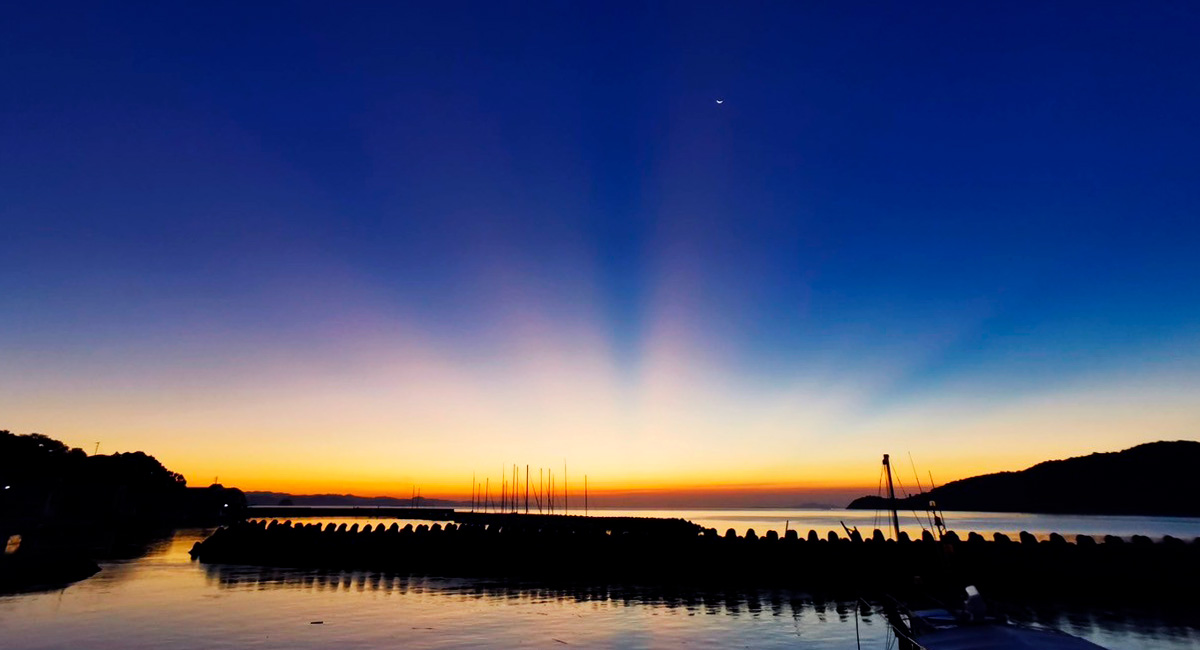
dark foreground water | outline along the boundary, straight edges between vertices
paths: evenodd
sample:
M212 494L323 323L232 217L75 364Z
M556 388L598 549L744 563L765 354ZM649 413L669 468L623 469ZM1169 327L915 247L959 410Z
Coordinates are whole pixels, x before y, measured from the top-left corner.
M102 564L103 570L92 578L57 591L0 597L0 647L8 649L47 648L339 648L583 647L588 648L886 648L895 646L880 614L856 615L854 604L817 601L807 594L784 591L681 593L619 588L555 589L536 585L384 575L367 572L323 572L201 565L190 560L187 551L206 531L184 530L157 544L139 559ZM1114 649L1170 650L1200 647L1200 628L1195 619L1166 618L1149 613L1029 611L1023 617L1030 624L1061 629ZM804 518L797 513L712 511L675 513L718 528L718 522L753 522L761 532L779 514L789 523ZM1195 522L1169 521L1167 526L1195 526ZM807 520L812 526L839 513Z

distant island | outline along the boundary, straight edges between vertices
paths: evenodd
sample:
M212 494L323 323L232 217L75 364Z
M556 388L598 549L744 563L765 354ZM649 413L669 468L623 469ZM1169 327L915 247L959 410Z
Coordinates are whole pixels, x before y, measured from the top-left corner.
M351 506L374 507L378 506L399 507L454 508L465 508L470 506L470 501L424 497L411 498L380 496L369 497L350 494L327 494L297 495L283 492L265 491L247 491L245 495L248 506ZM649 503L641 503L627 504L602 501L592 509L620 509L636 510L641 508L670 509L674 506ZM841 507L828 502L802 502L788 505L791 509L833 510ZM701 505L691 507L723 507L721 506ZM753 507L738 504L739 508Z
M345 494L294 495L287 493L267 491L249 491L244 494L248 505L253 506L370 506L448 508L465 505L460 501L423 497L405 498L382 496L370 497Z
M925 510L932 499L942 510L1000 512L1166 516L1200 516L1200 500L1196 499L1195 473L1200 469L1200 441L1160 441L1136 446L1125 450L1043 462L1021 471L993 473L950 482L927 492L894 500L899 510ZM851 509L883 510L892 508L889 498L865 495L846 506Z

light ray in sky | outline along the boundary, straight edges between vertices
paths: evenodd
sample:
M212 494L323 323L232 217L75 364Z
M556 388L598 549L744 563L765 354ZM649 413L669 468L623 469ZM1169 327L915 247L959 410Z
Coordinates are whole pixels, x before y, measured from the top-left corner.
M467 476L512 462L557 467L565 457L602 490L815 490L870 485L880 454L909 451L943 481L1058 457L1200 435L1196 327L1200 319L1197 198L1200 92L1191 81L1200 59L1189 10L1065 13L1007 7L916 15L901 7L862 13L834 5L696 6L686 14L578 4L538 13L484 4L465 14L436 5L342 11L313 4L288 13L240 7L215 24L179 4L147 8L26 9L0 29L7 88L0 106L0 428L47 434L86 448L147 451L200 485L215 475L242 488L401 494L468 495Z

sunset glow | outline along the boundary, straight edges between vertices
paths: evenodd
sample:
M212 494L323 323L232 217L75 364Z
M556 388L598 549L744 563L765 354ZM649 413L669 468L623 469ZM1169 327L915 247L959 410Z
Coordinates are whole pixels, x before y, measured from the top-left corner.
M1196 256L1197 97L1188 60L1130 24L1129 51L1077 65L1068 53L1093 51L1108 33L1046 28L1069 43L1047 50L1017 17L987 17L998 45L980 44L967 29L928 25L955 55L953 66L919 34L893 35L888 17L786 9L786 2L748 22L707 9L679 23L653 13L594 17L587 11L513 17L494 7L451 17L433 5L374 16L299 8L270 48L251 37L263 15L192 32L186 11L41 17L82 31L69 49L40 36L35 20L2 61L11 75L0 132L0 225L0 429L44 433L92 452L145 450L198 486L217 480L243 489L469 499L471 476L498 481L515 465L568 471L569 487L615 501L648 491L668 499L838 503L847 494L876 491L881 453L901 458L905 474L942 482L1047 460L1200 435L1200 257ZM730 29L754 35L755 46L717 47ZM862 54L843 44L849 34L875 34ZM1057 70L1070 68L1086 80L1064 84ZM1120 81L1143 89L1133 95L1108 90Z

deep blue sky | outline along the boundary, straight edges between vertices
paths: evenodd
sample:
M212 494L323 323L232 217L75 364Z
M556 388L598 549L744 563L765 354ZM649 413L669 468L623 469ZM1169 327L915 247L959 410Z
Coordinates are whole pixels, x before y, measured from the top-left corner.
M561 383L599 371L570 354L598 362L615 393L610 422L654 437L644 411L665 384L687 397L661 409L704 410L702 383L722 395L801 384L800 404L825 403L821 387L855 385L846 413L811 429L782 417L765 447L800 429L813 441L849 436L864 423L919 405L970 398L990 404L1076 385L1161 395L1160 387L1195 388L1200 295L1200 82L1200 6L1195 3L565 3L161 3L65 4L7 3L0 14L0 384L16 391L3 406L21 426L85 436L86 412L108 405L117 412L96 427L169 430L176 416L197 428L222 376L323 376L328 365L403 338L469 375L494 371L522 385L521 359L544 351ZM1168 434L1196 436L1197 412L1185 409ZM132 424L117 414L163 408L160 419ZM1154 439L1160 426L1147 424L1113 440ZM671 419L670 441L688 440L687 426ZM372 384L376 375L346 373L348 386ZM94 387L115 385L123 397L96 397ZM734 395L727 411L756 408ZM44 415L76 408L76 420Z

